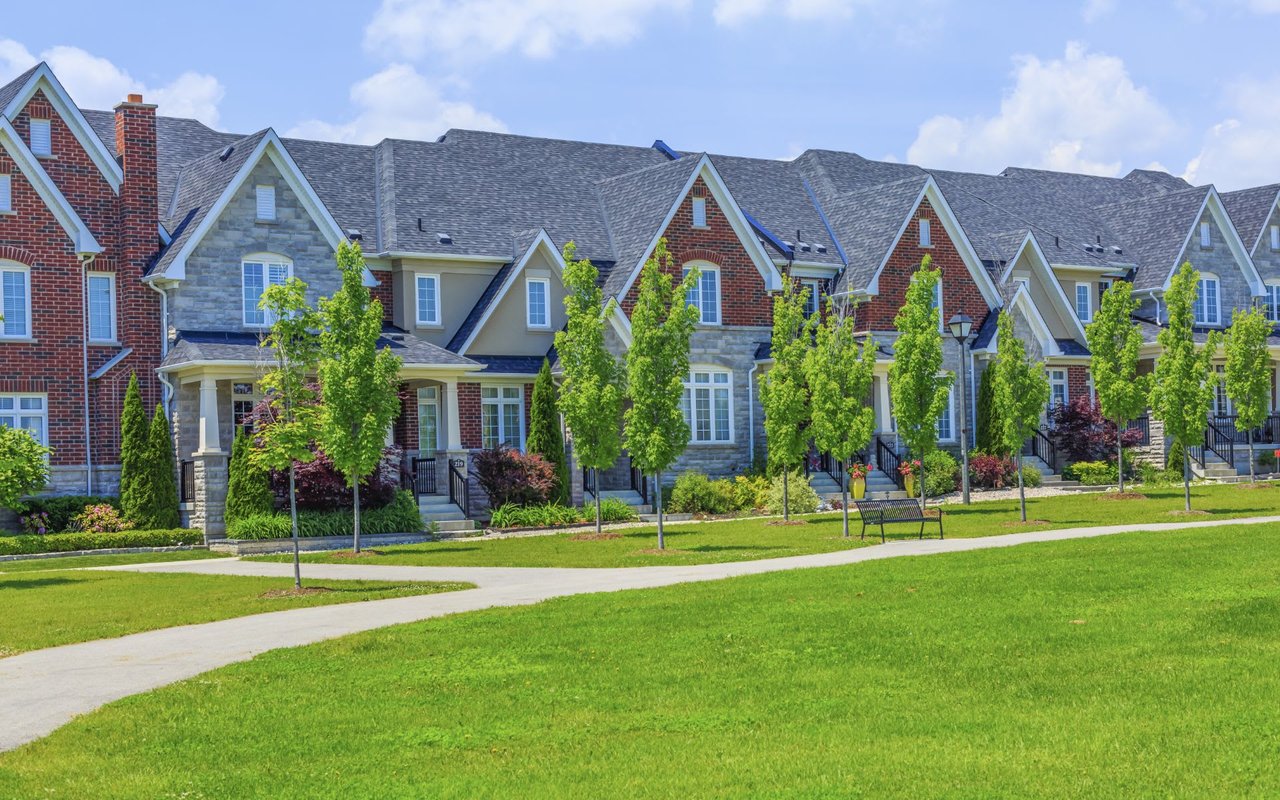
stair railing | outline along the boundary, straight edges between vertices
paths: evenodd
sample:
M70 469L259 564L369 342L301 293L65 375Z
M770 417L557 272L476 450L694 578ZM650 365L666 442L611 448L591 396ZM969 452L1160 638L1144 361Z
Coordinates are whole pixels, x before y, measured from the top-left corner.
M1210 417L1205 431L1205 447L1217 455L1234 469L1234 448L1235 444L1234 425L1228 426L1222 423L1219 418Z
M466 471L467 464L465 459L450 459L449 464L449 495L450 501L459 507L467 518L471 518L469 498L469 482Z
M891 479L899 489L905 489L905 482L899 468L901 460L895 451L877 436L876 441L876 455L878 468Z
M637 493L641 497L642 505L649 505L649 485L641 469L635 464L634 460L629 458L630 462L630 488Z

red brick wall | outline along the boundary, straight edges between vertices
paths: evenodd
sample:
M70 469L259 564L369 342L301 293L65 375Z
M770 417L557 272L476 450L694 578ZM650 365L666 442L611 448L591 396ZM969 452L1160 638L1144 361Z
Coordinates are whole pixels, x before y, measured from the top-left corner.
M394 437L397 444L405 450L419 450L419 436L417 390L405 384L400 384L398 391L400 403L400 414L394 425Z
M526 437L531 428L531 415L532 397L534 384L530 383L526 383L523 387L524 417L524 422Z
M391 272L374 272L374 277L378 284L370 288L371 295L383 305L383 322L391 322L393 318L393 293Z
M481 398L480 385L476 383L459 383L457 388L458 394L458 407L461 432L461 443L464 448L477 449L482 446L481 419Z
M720 268L722 325L771 326L772 301L765 288L764 280L724 213L700 178L692 188L690 196L683 199L679 208L664 233L674 262L670 270L679 281L685 263L696 260L708 261ZM706 200L707 228L694 228L692 224L692 196L704 196ZM628 315L632 312L638 297L639 283L638 278L621 304Z
M929 201L924 198L902 237L897 243L879 279L879 295L857 308L858 330L894 330L893 319L903 304L911 277L919 268L926 255L932 256L932 265L942 272L944 324L953 315L962 311L972 317L975 331L981 326L989 311L988 306L957 248L950 238ZM918 219L929 219L933 247L923 248L919 246Z
M1089 379L1089 367L1081 365L1067 366L1068 397L1072 400L1079 397L1090 396L1088 383Z

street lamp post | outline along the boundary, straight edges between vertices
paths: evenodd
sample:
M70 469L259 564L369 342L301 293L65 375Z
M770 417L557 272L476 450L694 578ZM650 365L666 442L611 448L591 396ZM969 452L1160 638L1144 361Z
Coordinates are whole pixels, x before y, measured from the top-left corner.
M948 327L960 350L960 445L962 456L962 502L967 506L970 502L969 455L968 451L967 432L968 423L967 398L966 347L974 323L968 315L962 313L953 316L949 321Z

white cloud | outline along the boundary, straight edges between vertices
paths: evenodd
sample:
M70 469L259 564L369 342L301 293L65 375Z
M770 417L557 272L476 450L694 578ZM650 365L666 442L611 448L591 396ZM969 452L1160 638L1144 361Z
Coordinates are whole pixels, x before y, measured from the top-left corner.
M1085 22L1091 24L1109 15L1115 10L1116 4L1115 0L1086 0L1082 13L1083 18Z
M1011 165L1108 175L1117 175L1123 164L1150 160L1150 152L1175 134L1175 124L1169 113L1143 88L1135 85L1119 57L1091 53L1078 43L1068 43L1063 59L1043 61L1033 56L1015 57L1015 84L1003 97L998 115L963 119L940 114L924 122L907 153L908 161L929 166L992 172Z
M766 14L780 14L790 19L804 21L849 18L857 6L871 5L867 0L717 0L713 12L714 20L720 25L735 25Z
M215 127L219 118L218 106L225 93L221 84L214 76L187 71L169 83L161 86L148 87L108 60L76 47L59 45L49 48L36 57L19 42L4 38L0 43L0 82L6 82L42 60L46 61L76 103L81 107L107 109L124 100L128 93L142 93L147 101L159 104L159 112L166 115L193 117Z
M1280 150L1275 145L1280 139L1280 110L1274 102L1280 90L1280 75L1267 80L1245 79L1228 86L1225 93L1233 114L1213 125L1206 133L1199 153L1189 161L1183 177L1194 184L1213 183L1220 189L1227 190L1280 182Z
M386 138L433 139L450 128L463 128L506 131L505 125L495 117L464 102L447 100L441 94L439 89L408 64L394 64L354 85L350 92L350 100L357 110L354 117L344 122L304 121L286 133L293 137L371 144Z
M683 10L690 0L384 0L365 30L365 49L377 55L411 59L440 54L459 60L476 60L514 52L534 58L548 58L571 45L620 44L639 36L649 17L660 17L672 10Z

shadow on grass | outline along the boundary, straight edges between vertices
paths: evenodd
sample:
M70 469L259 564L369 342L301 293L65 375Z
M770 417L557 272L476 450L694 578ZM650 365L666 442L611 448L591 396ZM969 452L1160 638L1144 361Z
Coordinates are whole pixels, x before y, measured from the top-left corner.
M62 577L49 577L45 578L36 578L16 580L12 580L0 578L0 590L7 589L32 589L41 588L54 585L76 583L77 581L70 578Z

